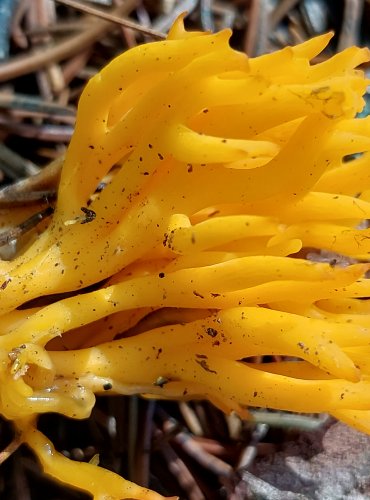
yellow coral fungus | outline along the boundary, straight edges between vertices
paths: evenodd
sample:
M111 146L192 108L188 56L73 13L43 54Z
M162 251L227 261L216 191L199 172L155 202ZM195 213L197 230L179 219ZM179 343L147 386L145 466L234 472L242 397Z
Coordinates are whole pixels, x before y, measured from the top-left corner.
M80 420L89 416L97 395L108 385L112 392L162 398L206 398L223 410L246 416L248 405L307 412L327 412L370 434L369 304L369 279L370 230L359 223L370 218L369 119L356 119L368 83L355 67L369 60L369 51L353 47L315 66L309 61L323 50L331 38L329 34L254 60L229 48L229 30L214 34L185 31L180 17L164 41L139 46L120 55L89 82L80 100L76 129L63 165L56 209L48 226L14 260L1 262L0 413L13 421L23 440L33 449L48 474L90 493L97 499L160 498L157 494L136 486L93 464L74 464L58 453L36 426L37 414L54 411ZM331 251L350 258L344 266L306 260L302 248ZM257 354L292 356L294 361L254 364L246 359ZM104 177L107 185L100 193L95 190ZM44 306L28 301L44 296Z

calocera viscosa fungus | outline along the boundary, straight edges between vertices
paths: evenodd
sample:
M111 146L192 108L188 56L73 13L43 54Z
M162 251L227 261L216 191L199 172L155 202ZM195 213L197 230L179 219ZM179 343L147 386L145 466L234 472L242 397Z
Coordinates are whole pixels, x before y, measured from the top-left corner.
M48 474L90 493L96 498L161 498L158 494L133 484L93 464L75 463L56 452L48 439L37 428L37 415L53 411L79 420L89 416L97 393L113 393L177 399L206 398L222 410L246 417L248 405L303 412L326 412L370 434L370 307L367 299L370 295L369 270L370 230L359 223L370 218L370 118L357 119L368 83L357 66L369 60L369 50L352 47L319 64L310 63L329 43L330 33L255 59L229 48L229 30L214 34L185 31L180 17L164 41L139 46L122 54L89 81L80 99L76 129L66 155L59 188L56 209L47 226L12 261L1 261L0 312L0 413L13 421L23 441L33 449ZM350 257L352 264L341 266L299 258L299 251L311 247ZM250 356L283 355L282 362L249 363ZM46 306L31 307L30 300L50 295ZM102 191L95 191L104 178L106 185Z

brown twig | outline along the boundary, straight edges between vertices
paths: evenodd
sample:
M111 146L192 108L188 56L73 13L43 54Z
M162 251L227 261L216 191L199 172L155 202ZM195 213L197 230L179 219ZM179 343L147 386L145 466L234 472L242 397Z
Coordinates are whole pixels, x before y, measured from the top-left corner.
M72 0L53 0L56 2L68 6L85 13L93 15L100 18L123 26L143 33L150 36L154 38L163 39L167 38L165 34L155 30L150 29L132 21L107 13L99 9L90 7L79 2Z
M12 22L11 31L11 35L15 44L22 49L26 49L28 46L28 40L24 32L22 25L22 20L25 14L29 7L27 0L20 0L17 4L13 17Z
M22 443L22 440L20 436L16 436L4 450L0 452L0 465L4 463L19 447Z
M34 163L27 159L26 159L3 144L0 143L0 162L1 168L8 176L14 180L19 178L36 174L41 170Z
M64 80L64 85L68 85L72 80L78 74L81 69L85 67L88 60L90 56L92 51L90 47L85 50L74 56L69 60L65 63L62 69Z
M17 182L11 185L0 189L0 207L10 207L15 205L38 201L45 197L47 195L51 195L55 192L61 169L64 157L61 155L46 167L38 174Z
M250 56L256 56L266 51L267 37L269 31L268 0L253 0L253 1L249 10L249 17L248 28L245 33L244 50Z
M135 458L135 475L133 480L142 486L147 487L149 486L150 472L150 460L151 446L153 427L153 418L156 402L152 400L142 402L142 413L140 416L142 421L141 430L137 438Z
M193 476L184 462L177 454L171 445L166 440L162 431L155 426L154 429L154 436L159 446L159 451L163 456L167 463L167 466L169 470L175 477L186 494L186 498L190 500L204 500L204 496L198 486Z
M43 125L20 123L15 123L13 120L0 116L0 129L4 129L8 132L24 137L32 139L36 139L45 141L62 142L69 142L73 132L73 127L68 125L51 125L47 124Z
M35 227L43 220L52 215L54 210L50 205L46 208L38 212L16 226L0 233L0 247L7 245L17 239L22 235L26 233ZM4 286L5 281L0 287Z
M243 468L249 468L252 464L254 460L257 455L257 445L259 444L260 440L264 438L269 428L267 424L259 423L261 424L257 424L252 433L251 439L247 446L243 450L241 454L236 469Z
M39 113L43 113L47 115L65 116L74 117L75 115L75 109L70 106L64 106L54 102L49 102L42 99L24 94L13 94L5 92L0 92L0 108L12 110L20 110Z
M203 436L204 434L201 424L197 416L195 411L193 410L188 402L179 402L179 409L182 415L182 416L191 432L196 436Z
M36 71L52 62L60 61L74 55L78 52L83 51L95 41L103 36L110 28L111 24L104 20L97 19L92 23L90 27L81 33L62 41L42 52L31 52L24 55L14 57L12 60L6 63L0 64L0 82L2 82ZM137 5L137 0L127 0L124 5L118 7L113 11L113 15L119 15L126 14L131 11Z
M288 11L295 7L295 5L300 1L298 0L283 0L279 2L278 1L277 5L273 11L270 15L270 29L272 30L276 28L276 27L280 22L286 15Z
M364 0L346 0L344 10L343 17L343 21L340 34L338 45L338 51L342 50L353 45L359 45L359 37L362 18L363 11L364 7Z
M165 434L171 434L171 440L179 446L190 456L200 464L213 473L218 476L228 478L232 476L232 467L222 460L205 451L201 445L194 440L190 433L180 430L177 422L173 418L169 418L167 414L163 410L159 409L157 413L163 420L163 430Z

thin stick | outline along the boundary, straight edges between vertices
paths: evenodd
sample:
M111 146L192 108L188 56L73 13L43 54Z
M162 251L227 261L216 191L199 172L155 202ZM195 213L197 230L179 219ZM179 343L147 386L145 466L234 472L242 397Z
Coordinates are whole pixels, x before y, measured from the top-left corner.
M105 12L99 9L94 8L80 3L73 0L53 0L56 2L73 8L82 12L96 16L100 18L135 30L159 39L165 39L166 35L158 31L148 28L129 20L121 18Z
M0 233L0 246L4 246L10 243L15 240L19 237L32 229L43 220L48 217L52 215L54 211L53 207L49 206L41 211L33 215L18 225L12 228ZM4 283L0 286L4 288ZM8 282L5 282L5 287Z
M144 421L136 443L135 464L136 464L134 477L130 478L142 486L147 487L149 486L150 472L150 461L151 447L153 428L153 417L156 403L154 400L145 401L145 407L141 400L142 412L141 421Z
M256 56L266 52L267 48L268 34L270 29L269 24L269 13L268 8L269 4L268 0L254 0L251 4L249 12L249 19L248 28L245 33L244 50L250 56Z
M0 92L0 108L6 109L27 111L31 112L42 113L49 115L66 116L75 117L75 109L71 106L64 106L54 102L49 102L40 98L24 94L12 94L5 92Z
M268 425L264 423L258 423L252 433L251 439L248 445L244 449L241 454L236 468L238 469L242 468L247 469L252 465L253 461L257 455L257 445L259 444L260 440L264 438L269 429Z
M344 50L344 49L353 45L358 45L360 36L362 18L363 16L364 3L363 0L346 0L344 10L343 17L343 21L340 34L338 45L338 51Z
M272 31L277 25L285 16L288 12L289 10L293 9L298 2L300 0L284 0L280 2L279 2L273 11L270 15L270 30Z
M6 186L0 189L0 207L3 208L14 206L18 204L24 204L31 201L35 201L55 196L56 187L58 183L61 169L64 161L64 155L60 155L47 166L42 169L39 174L18 181L8 186Z
M178 455L172 446L167 442L166 437L163 432L155 424L153 425L154 431L154 435L159 445L159 451L163 456L167 463L168 470L174 475L182 488L186 493L187 498L190 500L204 500L204 496L201 491L193 475L183 460Z
M34 175L40 172L40 168L36 166L33 162L25 158L24 158L14 151L10 149L4 144L0 144L0 161L2 170L5 171L8 176L13 179L18 179L22 177Z
M69 142L71 138L74 128L68 125L51 125L47 124L43 125L24 123L16 123L12 120L5 117L0 116L0 130L6 129L6 131L20 136L42 141L63 142Z
M25 55L13 57L9 62L0 64L0 82L2 82L30 73L50 64L52 62L56 62L72 56L88 47L107 32L111 25L105 21L101 20L96 20L89 28L74 36L70 37L43 51L25 53ZM136 6L138 0L127 0L125 4L115 9L115 13L127 13Z
M157 408L157 414L162 420L162 424L164 436L170 438L172 442L176 443L187 454L212 473L223 478L230 478L233 473L232 467L222 460L205 451L199 443L195 441L191 434L188 432L180 430L179 423L173 418L168 416L166 412L161 408Z
M0 465L12 455L19 447L22 443L22 440L20 436L16 436L11 442L4 450L0 452Z

